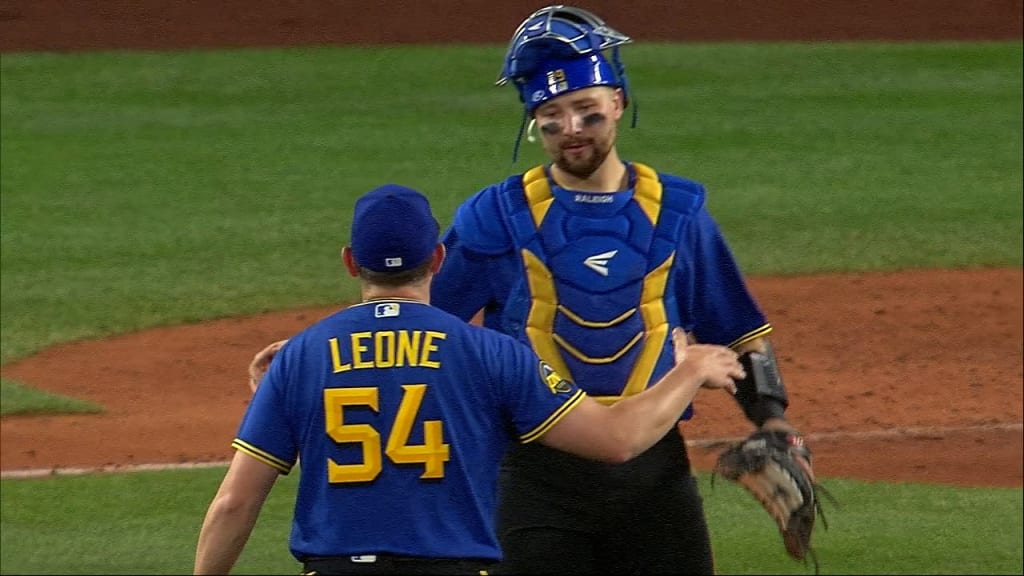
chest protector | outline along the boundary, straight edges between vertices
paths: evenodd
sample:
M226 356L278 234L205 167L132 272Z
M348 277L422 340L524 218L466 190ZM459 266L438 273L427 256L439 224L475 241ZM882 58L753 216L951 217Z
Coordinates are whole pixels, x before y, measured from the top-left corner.
M687 180L658 173L643 164L629 164L632 191L609 195L555 191L543 165L506 181L503 197L511 235L524 270L529 302L523 327L534 350L564 376L569 377L599 401L610 404L622 397L638 393L673 364L670 328L680 324L672 273L682 225L703 203L702 189Z

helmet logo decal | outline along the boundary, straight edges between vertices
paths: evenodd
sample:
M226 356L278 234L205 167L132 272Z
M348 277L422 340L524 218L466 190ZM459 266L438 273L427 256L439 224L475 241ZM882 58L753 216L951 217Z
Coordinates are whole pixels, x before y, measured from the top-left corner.
M539 102L543 100L545 96L545 92L542 90L537 90L532 94L531 99L533 103Z
M553 94L557 94L568 89L568 83L566 79L566 75L565 70L560 68L547 72L547 80L548 90Z

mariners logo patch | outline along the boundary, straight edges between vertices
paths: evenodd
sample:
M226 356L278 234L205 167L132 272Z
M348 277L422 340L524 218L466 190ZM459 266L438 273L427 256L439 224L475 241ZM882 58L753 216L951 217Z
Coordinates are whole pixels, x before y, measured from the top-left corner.
M539 362L539 369L541 377L553 394L562 394L570 392L572 388L571 383L559 375L550 365L543 361Z

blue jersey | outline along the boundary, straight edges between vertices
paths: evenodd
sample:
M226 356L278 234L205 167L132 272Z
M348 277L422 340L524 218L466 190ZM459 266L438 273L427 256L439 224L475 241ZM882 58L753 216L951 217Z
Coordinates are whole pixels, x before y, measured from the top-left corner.
M584 399L584 393L541 361L529 348L507 336L475 326L429 305L409 300L397 299L366 302L333 314L290 339L276 356L252 399L232 446L286 473L298 462L301 469L289 548L296 557L392 554L422 557L501 559L494 529L498 465L511 439L528 442L539 437Z
M467 320L483 308L485 325L530 344L541 357L596 398L608 403L643 390L672 367L671 327L680 326L702 342L734 346L769 333L771 328L748 290L729 247L705 207L703 186L691 180L658 172L640 163L629 163L629 187L614 194L596 194L563 189L554 183L545 165L483 189L461 205L444 237L448 257L432 286L432 303Z

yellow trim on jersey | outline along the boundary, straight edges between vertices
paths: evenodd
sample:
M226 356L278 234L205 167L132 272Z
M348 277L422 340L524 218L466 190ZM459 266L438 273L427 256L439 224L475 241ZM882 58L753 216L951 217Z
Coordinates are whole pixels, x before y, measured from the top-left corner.
M634 162L633 166L637 175L634 191L634 199L649 219L653 227L657 225L660 212L662 200L663 188L654 169L646 165Z
M662 352L669 330L668 319L663 296L665 291L670 270L676 253L672 252L665 260L645 277L641 295L640 311L647 337L621 395L625 397L639 393L647 387L655 366Z
M232 443L233 448L269 465L285 474L290 472L292 465L240 439L236 438Z
M555 342L577 359L588 364L606 364L611 363L618 359L632 348L643 336L643 332L638 332L634 337L617 352L611 356L601 357L593 357L586 355L571 345L556 333L551 336Z
M522 249L522 258L525 265L531 300L525 331L533 349L541 359L549 363L555 371L567 379L572 380L571 374L552 337L557 307L557 298L552 274L539 258L526 249Z
M773 329L770 323L767 323L762 326L745 334L739 338L728 344L728 347L734 349L754 339L768 335Z
M547 180L547 176L543 166L538 166L526 172L522 179L524 192L535 226L539 228L554 199L554 197Z
M627 310L619 316L607 321L588 321L577 315L562 304L558 304L557 308L560 311L576 324L590 328L607 328L621 323L635 313L636 308L631 308Z
M527 433L520 435L520 441L525 444L534 441L545 433L581 402L586 396L585 392L581 389L577 389L576 393L570 398L539 425Z

